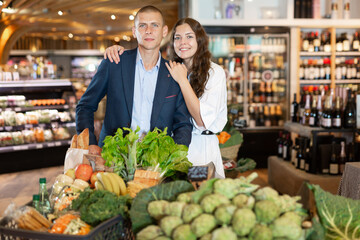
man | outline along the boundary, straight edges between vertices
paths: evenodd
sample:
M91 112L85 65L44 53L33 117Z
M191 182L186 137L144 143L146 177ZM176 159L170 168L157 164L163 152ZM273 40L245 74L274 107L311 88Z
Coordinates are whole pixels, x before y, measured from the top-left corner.
M160 44L162 40L168 33L168 28L165 24L161 11L154 6L145 6L138 11L134 20L133 35L138 41L138 47L122 53L120 64L112 63L108 60L103 60L91 82L76 108L76 128L78 133L89 127L89 153L100 153L104 138L108 135L113 135L119 127L130 127L134 130L140 125L140 134L150 131L156 127L160 129L168 128L168 134L172 136L176 143L190 146L192 126L190 119L190 115L186 107L179 85L173 80L166 67L165 62L160 53ZM94 114L100 101L107 94L106 113L98 144L94 133Z

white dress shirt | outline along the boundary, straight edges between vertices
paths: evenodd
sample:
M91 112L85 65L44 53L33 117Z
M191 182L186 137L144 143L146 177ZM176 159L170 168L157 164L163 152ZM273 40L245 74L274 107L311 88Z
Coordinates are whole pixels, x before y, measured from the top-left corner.
M159 51L159 57L157 63L151 70L147 71L144 66L142 58L140 53L138 49L136 61L135 78L134 90L133 105L132 114L131 129L135 131L138 125L140 128L139 137L144 133L145 135L150 129L150 123L152 111L155 92L157 81L160 64L161 59L161 55Z

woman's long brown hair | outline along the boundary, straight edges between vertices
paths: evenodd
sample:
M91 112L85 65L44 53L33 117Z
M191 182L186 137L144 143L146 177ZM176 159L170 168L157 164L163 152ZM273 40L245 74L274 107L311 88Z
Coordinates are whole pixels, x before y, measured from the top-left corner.
M199 22L191 18L183 18L178 21L173 28L170 41L170 58L177 62L184 62L175 52L174 47L174 36L178 25L188 24L194 32L196 37L198 48L196 52L193 57L191 69L190 83L197 97L201 97L204 92L206 84L208 80L209 76L209 72L211 61L211 54L208 48L209 41L206 33L204 29Z

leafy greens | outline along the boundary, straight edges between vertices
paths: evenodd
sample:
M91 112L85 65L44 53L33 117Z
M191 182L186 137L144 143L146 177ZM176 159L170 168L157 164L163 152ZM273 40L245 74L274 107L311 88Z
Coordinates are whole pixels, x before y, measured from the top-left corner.
M102 157L106 160L105 165L114 168L114 172L118 174L127 181L129 181L133 179L137 164L136 157L137 145L137 141L139 137L137 133L141 130L138 126L134 132L129 128L122 128L129 133L125 135L121 128L118 128L114 136L106 136L104 140L104 144L102 152Z
M312 185L308 184L308 187L313 191L315 199L317 211L322 225L325 230L325 235L324 239L344 239L342 240L359 239L360 237L360 201L347 198L340 196L336 196L330 193L323 190L317 185Z
M139 133L139 127L134 131L128 128L123 128L129 133L125 135L122 129L119 128L114 136L107 136L104 141L102 156L105 160L107 166L114 167L114 172L117 173L127 181L132 180L137 167L142 167L149 170L155 171L159 171L161 177L169 177L173 176L178 172L187 173L188 169L192 165L187 158L188 146L176 144L172 138L167 135L167 128L162 131L156 127L153 131L147 133L141 141L139 141L138 131Z
M160 184L150 188L142 189L136 196L133 200L132 205L130 212L130 216L132 224L132 228L135 233L147 226L151 224L155 224L157 222L148 214L147 207L150 202L156 200L167 200L171 201L175 200L180 193L194 191L193 185L186 181L174 181L172 182Z

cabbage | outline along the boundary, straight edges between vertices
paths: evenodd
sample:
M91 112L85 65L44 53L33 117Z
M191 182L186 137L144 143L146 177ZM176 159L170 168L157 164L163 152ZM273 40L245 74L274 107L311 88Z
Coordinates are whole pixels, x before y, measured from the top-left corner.
M336 196L330 193L323 190L317 185L312 185L308 184L308 187L313 191L315 199L317 211L322 227L323 227L325 236L321 239L343 239L341 240L360 239L360 201L347 198L340 196ZM315 225L317 229L322 229Z

